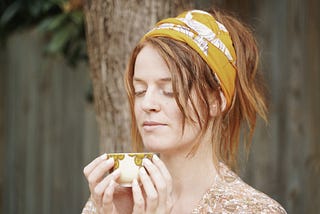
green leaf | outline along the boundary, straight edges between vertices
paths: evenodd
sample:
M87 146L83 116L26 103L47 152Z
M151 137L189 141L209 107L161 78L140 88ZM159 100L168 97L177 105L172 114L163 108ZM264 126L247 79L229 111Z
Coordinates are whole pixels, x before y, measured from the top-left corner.
M73 22L78 25L81 25L83 23L84 19L84 17L83 12L79 11L74 11L70 13L70 17Z
M13 3L5 10L0 19L0 25L3 26L9 23L12 18L18 13L21 8L21 2L19 1L14 1L14 3Z
M29 2L28 9L28 10L32 17L36 17L35 18L40 16L42 12L43 3L40 1L35 1L34 3L33 1L31 5Z
M49 13L47 12L51 10L50 9L54 8L57 4L51 1L46 1L42 3L42 13Z
M53 31L58 28L62 26L62 25L66 19L68 15L64 13L60 14L59 14L53 17L50 17L45 19L38 25L38 29L41 31Z
M77 30L74 26L69 24L69 25L66 26L60 29L60 30L53 34L53 37L49 43L47 47L47 51L51 53L56 53L61 52L67 43L75 34Z

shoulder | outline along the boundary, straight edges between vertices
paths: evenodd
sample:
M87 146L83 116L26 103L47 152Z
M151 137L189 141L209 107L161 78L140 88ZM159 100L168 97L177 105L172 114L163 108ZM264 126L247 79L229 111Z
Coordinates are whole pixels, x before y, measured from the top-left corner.
M202 200L201 213L205 210L205 214L209 209L215 212L228 213L258 213L285 214L286 212L284 208L276 201L270 197L263 193L255 189L247 184L238 176L224 165L222 164L219 178L217 179L216 184L211 187L204 196Z

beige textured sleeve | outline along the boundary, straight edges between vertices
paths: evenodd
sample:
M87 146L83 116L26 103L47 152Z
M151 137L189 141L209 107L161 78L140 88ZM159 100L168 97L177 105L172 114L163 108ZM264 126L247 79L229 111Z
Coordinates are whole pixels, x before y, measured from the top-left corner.
M97 210L95 205L91 198L91 196L86 203L83 209L81 214L97 214Z

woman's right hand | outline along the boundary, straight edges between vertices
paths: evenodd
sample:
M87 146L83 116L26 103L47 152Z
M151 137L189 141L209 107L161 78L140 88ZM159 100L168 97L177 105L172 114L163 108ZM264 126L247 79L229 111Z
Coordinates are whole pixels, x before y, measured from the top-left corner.
M116 170L109 174L109 170L114 166L114 162L113 158L107 159L105 154L98 157L85 167L83 171L86 178L88 182L91 195L91 199L95 205L97 210L99 214L106 213L118 214L119 213L114 203L114 196L115 190L118 185L116 182L120 175L120 171ZM105 176L106 174L109 175Z

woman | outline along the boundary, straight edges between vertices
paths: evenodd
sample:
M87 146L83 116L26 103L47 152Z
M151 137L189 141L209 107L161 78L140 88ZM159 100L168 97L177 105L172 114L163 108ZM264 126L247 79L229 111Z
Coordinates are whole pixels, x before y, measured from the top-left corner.
M131 188L121 188L116 182L120 172L116 171L104 177L114 164L112 159L106 160L104 155L97 158L84 168L84 172L89 184L91 196L82 213L286 213L284 209L274 200L244 183L231 169L235 169L240 133L244 126L248 133L249 142L254 130L257 114L266 120L266 107L260 74L258 70L258 52L255 40L248 28L234 18L217 11L209 13L197 9L180 14L178 17L161 20L151 31L146 34L133 51L125 78L132 116L133 148L138 151L145 150L160 154L160 158L155 155L152 161L145 160L139 174L141 185L134 179Z

